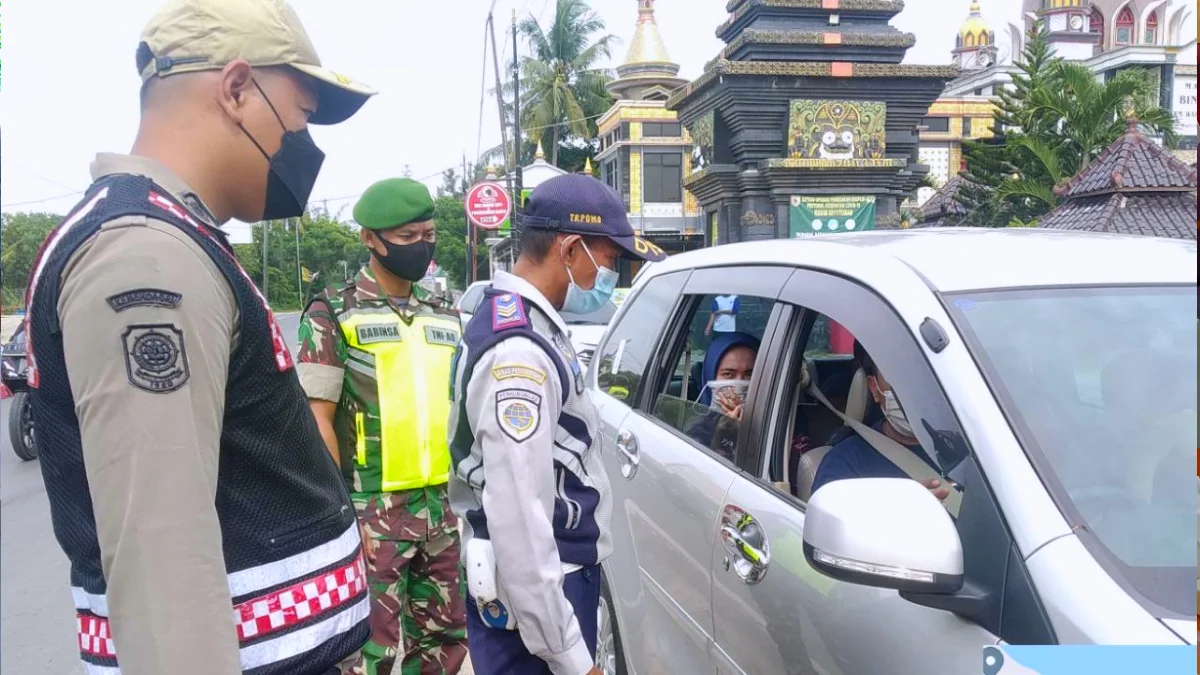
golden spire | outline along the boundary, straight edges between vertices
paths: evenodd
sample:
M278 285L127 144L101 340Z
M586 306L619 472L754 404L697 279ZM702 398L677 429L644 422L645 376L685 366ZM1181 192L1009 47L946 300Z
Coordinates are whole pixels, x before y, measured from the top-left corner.
M588 175L592 175L594 171L593 166L591 162L591 158L587 157L585 161L584 173Z
M992 43L993 39L987 23L982 19L980 2L973 0L969 8L969 16L960 29L959 36L963 46L971 47L976 46L986 46Z
M541 140L538 140L535 156L535 161L544 161L545 157L543 146Z
M645 63L672 63L659 33L655 17L654 0L638 0L639 8L639 18L624 64Z

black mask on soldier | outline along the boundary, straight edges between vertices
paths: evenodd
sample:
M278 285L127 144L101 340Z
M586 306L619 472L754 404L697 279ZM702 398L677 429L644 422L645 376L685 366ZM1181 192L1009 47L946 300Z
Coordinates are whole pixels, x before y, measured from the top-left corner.
M437 242L430 242L422 240L411 244L401 245L392 243L376 232L376 239L382 243L387 252L386 256L382 256L372 248L372 253L383 267L397 277L412 282L420 281L426 275L429 266L434 257Z
M274 220L301 216L305 212L309 198L325 157L324 153L317 147L307 129L299 131L288 130L279 114L256 80L255 86L263 96L284 131L279 150L273 155L268 155L263 148L243 126L238 125L269 162L269 172L262 220Z

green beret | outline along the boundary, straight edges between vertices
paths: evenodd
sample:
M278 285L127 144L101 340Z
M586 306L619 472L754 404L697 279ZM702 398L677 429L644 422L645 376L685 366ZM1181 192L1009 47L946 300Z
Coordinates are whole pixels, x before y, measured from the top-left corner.
M372 230L385 230L413 223L431 220L434 214L434 204L426 185L408 178L393 178L380 181L367 188L353 209L353 218L361 227Z

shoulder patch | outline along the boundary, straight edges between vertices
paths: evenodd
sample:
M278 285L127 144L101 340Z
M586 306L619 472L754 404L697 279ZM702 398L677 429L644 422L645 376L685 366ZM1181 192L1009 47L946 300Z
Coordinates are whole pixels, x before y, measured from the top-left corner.
M453 347L457 346L459 339L459 334L453 330L436 326L425 326L425 337L427 343Z
M119 293L108 297L106 301L114 311L121 312L133 307L144 306L167 308L176 308L180 304L182 295L175 292L160 289L142 288Z
M496 418L500 429L515 442L520 443L531 437L537 430L540 424L540 406L543 398L537 393L521 389L507 389L496 392Z
M528 325L528 320L523 306L519 297L513 293L493 297L493 311L492 326L493 330L503 330L516 327L523 327Z
M544 384L547 378L547 374L543 371L534 367L522 364L501 364L492 368L491 371L494 379L500 381L512 379L523 379L531 381L539 385Z
M180 389L190 377L183 332L173 324L129 325L122 336L127 376L133 386L151 393L169 393Z

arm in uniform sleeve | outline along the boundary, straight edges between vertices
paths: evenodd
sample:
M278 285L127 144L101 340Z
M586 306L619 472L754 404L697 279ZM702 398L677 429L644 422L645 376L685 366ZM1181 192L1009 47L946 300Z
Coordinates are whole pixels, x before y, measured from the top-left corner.
M229 285L196 243L170 225L142 219L130 225L108 224L87 247L76 253L64 274L58 309L67 366L81 432L84 461L93 504L114 640L124 675L233 675L242 671L215 501L228 365L237 307ZM160 367L173 360L173 368Z
M308 398L335 403L339 401L342 392L345 362L345 343L330 313L331 308L326 304L317 302L311 305L302 318L298 330L299 344L297 373Z
M593 663L572 608L562 589L564 577L553 531L555 484L551 454L561 403L561 388L555 367L543 350L526 338L511 338L498 344L480 359L468 384L466 408L470 413L469 423L481 448L486 479L482 497L499 578L506 592L523 642L530 653L546 661L554 675L582 675L590 670Z

